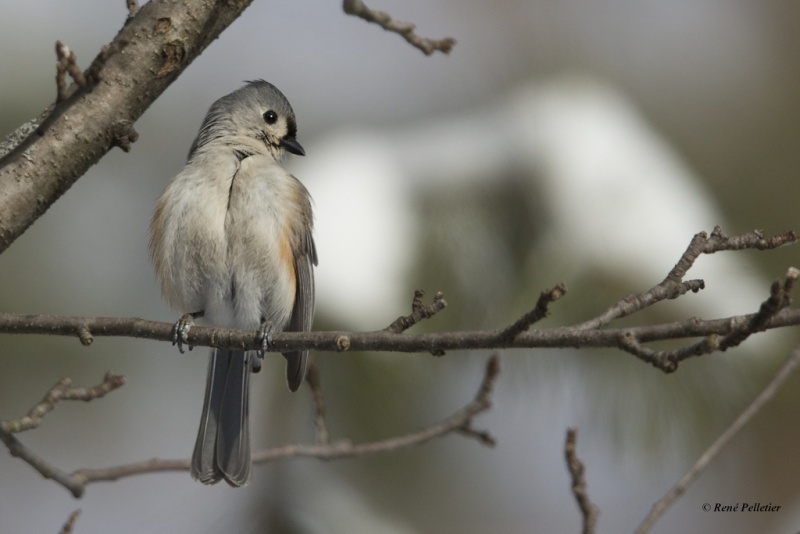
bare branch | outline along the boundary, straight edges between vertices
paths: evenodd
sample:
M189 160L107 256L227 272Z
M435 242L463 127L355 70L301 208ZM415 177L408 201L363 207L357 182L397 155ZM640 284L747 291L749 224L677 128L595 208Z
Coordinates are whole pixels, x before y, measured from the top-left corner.
M699 356L718 351L723 351L739 345L751 335L764 329L764 324L782 310L790 305L792 301L792 292L795 282L800 276L800 271L793 267L788 269L783 284L778 280L772 284L770 297L762 303L758 313L748 316L748 319L740 322L727 334L723 336L715 334L710 335L698 342L689 346L670 351L658 351L642 346L635 337L629 332L620 338L619 347L658 368L666 372L672 372L677 369L678 363L690 357Z
M399 334L410 328L422 320L431 318L447 306L447 302L444 300L442 292L437 292L434 297L432 305L423 305L422 298L425 293L421 288L415 291L412 303L412 314L400 317L384 330L390 332Z
M357 351L426 352L439 355L450 349L617 347L667 372L676 370L678 363L686 358L736 346L755 332L800 324L800 309L787 309L791 302L791 292L800 273L795 267L788 270L783 283L777 282L772 285L770 296L761 306L757 313L712 320L693 318L678 322L626 328L600 328L614 319L637 311L667 297L673 298L703 284L703 280L683 282L679 280L701 253L750 248L768 249L797 241L793 231L766 240L759 231L728 239L717 227L709 239L704 233L696 234L687 250L664 281L647 292L625 298L594 319L576 325L529 331L530 324L547 314L547 306L566 292L562 283L540 296L535 308L508 327L494 330L445 332L411 335L404 332L410 326L437 313L447 305L439 292L431 305L423 305L421 290L415 293L411 314L398 319L384 331L362 332L286 332L273 334L269 350L282 353L300 350L333 351L338 352ZM174 342L173 324L138 319L40 316L23 316L0 313L0 333L20 333L76 336L85 344L90 344L94 336L130 336ZM212 327L193 327L183 341L190 346L205 346L238 350L261 350L261 332ZM652 350L642 345L652 341L703 336L700 342L669 352Z
M60 534L71 534L73 531L75 523L77 519L81 512L80 508L72 512L65 523L62 527Z
M83 485L75 481L72 476L57 468L22 444L14 435L0 429L0 439L6 446L13 457L18 457L30 465L40 473L44 478L53 480L68 490L74 497L79 498L83 495L84 489Z
M314 358L309 358L306 380L309 385L315 407L315 416L314 420L317 431L317 443L325 445L329 444L329 434L325 419L325 406L322 391L319 371Z
M600 328L615 320L629 315L663 300L676 298L689 291L698 292L704 288L704 280L691 280L684 282L683 278L701 254L711 254L721 251L749 249L768 250L797 242L798 236L792 231L766 239L762 232L757 230L741 236L726 237L717 225L709 237L705 232L697 233L679 260L663 281L646 292L624 298L611 307L598 317L575 326L587 330Z
M800 364L800 347L797 347L790 355L782 366L764 389L752 402L700 457L681 479L660 499L653 506L649 513L635 530L636 534L643 534L649 531L662 514L680 497L716 456L731 440L763 407L774 395Z
M521 333L529 329L531 325L546 317L549 313L548 306L562 297L567 291L566 286L562 283L549 290L542 291L535 307L502 332L501 336L509 340L513 340Z
M39 427L43 417L55 408L56 404L63 400L79 400L88 401L103 397L107 393L124 385L127 379L121 375L114 375L107 371L102 382L98 385L89 388L83 387L72 388L70 378L62 378L49 390L40 402L29 410L28 414L18 419L0 421L0 431L11 433L17 433Z
M61 44L56 48L59 59L58 102L44 113L45 117L37 120L35 128L25 128L31 133L20 142L18 132L10 148L0 160L0 253L4 250L40 216L91 166L115 146L125 149L138 137L131 126L155 100L206 47L249 6L252 0L229 2L209 2L202 0L185 0L181 2L146 2L126 23L111 43L103 47L87 71L81 74L71 52ZM69 73L76 82L74 87L66 88L65 73Z
M754 320L756 313L709 320L694 318L674 322L632 327L595 330L579 330L574 327L558 327L533 330L521 333L512 341L503 340L502 334L506 329L442 332L415 334L396 334L384 331L358 332L323 331L274 333L270 351L285 352L304 349L329 352L372 351L411 353L476 349L522 348L618 348L623 337L629 336L641 343L716 335L723 336L733 332L741 325ZM170 342L173 324L136 318L43 316L0 313L0 333L13 334L41 334L79 337L81 331L89 331L94 336L131 337ZM187 336L190 345L245 350L257 350L261 347L256 331L200 326L194 326ZM800 325L800 309L784 309L765 321L762 326L763 331Z
M353 457L392 451L402 448L418 445L455 431L462 431L470 427L472 420L475 416L491 407L491 396L495 382L500 370L499 358L498 354L492 354L487 364L484 377L475 399L450 417L417 432L370 443L354 444L347 441L340 441L327 446L314 446L290 445L253 454L253 461L259 463L289 456L313 457L325 460Z
M564 449L566 459L566 463L571 476L571 488L583 518L583 534L592 534L595 532L599 510L591 501L588 496L587 490L587 486L584 474L584 465L577 456L576 451L577 429L570 427L567 431Z
M343 5L344 12L350 15L356 16L368 22L377 24L385 30L399 34L410 44L420 50L426 55L430 55L438 50L448 55L457 41L450 37L440 40L434 40L421 37L415 33L415 24L394 21L388 13L370 9L360 0L344 0Z
M106 373L103 382L96 386L88 388L70 388L71 382L67 377L58 381L47 393L42 400L30 410L26 416L13 420L0 421L0 440L5 444L12 456L21 458L39 472L45 478L54 480L69 490L76 498L82 496L84 489L83 484L76 482L74 478L37 455L18 440L13 434L38 427L41 423L42 418L53 409L60 400L80 400L87 401L102 397L107 393L125 384L125 377Z
M746 324L742 325L735 331L725 336L719 343L722 351L740 344L752 334L763 330L763 325L772 317L791 304L792 300L791 292L800 273L796 268L792 267L786 273L783 284L778 280L772 283L770 297L762 303L759 310Z
M65 79L65 73L68 73L78 87L85 90L89 89L90 84L87 78L77 65L77 59L75 53L69 49L69 47L57 40L55 47L57 58L57 72L56 77L57 93L56 104L67 99L68 95L67 87Z
M491 397L496 379L500 371L499 356L494 353L488 361L483 379L474 400L448 418L415 432L378 441L354 444L346 440L330 443L311 445L287 445L258 451L252 455L253 463L260 464L285 458L300 457L315 458L323 460L332 460L362 456L395 451L400 449L422 444L433 439L452 433L460 433L479 438L480 443L493 446L494 440L485 432L474 432L471 427L472 421L475 416L491 407ZM86 485L93 482L111 481L130 476L162 471L189 471L190 460L168 460L152 459L142 462L100 469L84 469L78 470L67 476L67 481L58 480L66 487L78 486L81 493L72 493L77 497L82 493Z

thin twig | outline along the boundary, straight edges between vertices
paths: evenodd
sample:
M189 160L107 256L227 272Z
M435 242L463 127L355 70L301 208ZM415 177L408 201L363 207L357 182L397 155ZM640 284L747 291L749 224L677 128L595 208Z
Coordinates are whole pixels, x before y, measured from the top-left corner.
M549 313L548 305L558 300L567 292L566 285L562 283L549 290L542 291L535 307L526 313L515 322L504 330L501 336L510 340L514 339L523 332L528 330L531 325L546 317Z
M325 409L324 398L322 392L319 370L313 358L309 357L309 362L306 376L306 380L310 387L315 408L315 415L314 420L317 431L317 443L324 445L329 444L329 434L325 419Z
M63 400L79 400L88 401L102 397L107 393L125 384L125 377L106 373L103 382L97 386L76 388L70 387L71 381L67 378L61 379L48 391L40 402L30 409L26 416L16 419L0 421L0 440L5 444L12 456L20 458L30 465L46 478L54 480L66 488L76 497L80 497L84 490L83 485L66 473L39 456L17 439L13 434L38 427L41 423L44 416L55 408L56 404Z
M415 33L415 24L394 21L388 13L370 9L360 0L344 0L343 5L344 12L350 15L356 16L368 22L377 24L385 30L399 34L410 44L420 50L426 55L430 55L438 50L448 55L457 41L450 37L440 40L435 40L421 37Z
M433 301L430 305L426 305L421 301L425 294L424 290L420 289L415 291L412 303L412 314L399 317L383 331L399 334L407 330L422 320L431 318L447 306L447 302L444 299L442 292L437 292L434 296Z
M731 251L747 249L768 250L797 242L798 238L797 234L791 231L768 238L764 237L763 232L757 230L740 236L729 237L723 234L718 225L709 237L704 231L696 234L679 260L663 281L646 292L624 298L593 319L574 326L579 329L590 330L600 328L615 320L629 315L663 300L676 298L690 291L697 292L704 288L704 280L691 280L683 282L683 278L699 256L703 254L711 254L722 251Z
M782 385L792 374L800 363L800 347L797 347L790 355L782 366L763 390L752 402L700 457L681 479L660 499L653 506L649 513L635 530L636 534L643 534L649 531L653 525L668 508L680 497L716 456L731 440L763 407L775 394Z
M75 481L73 477L51 464L46 460L35 453L24 445L12 434L0 429L0 439L6 446L13 457L18 457L30 465L46 479L51 479L67 489L74 497L79 498L83 495L84 489L83 485Z
M699 342L677 349L669 351L651 349L642 345L632 334L627 333L619 339L619 348L628 352L666 372L674 372L678 368L678 363L688 358L709 354L718 351L723 351L739 345L756 332L763 331L766 322L791 304L793 287L800 274L799 270L793 267L788 269L783 282L776 281L772 284L769 298L762 303L758 312L748 317L746 321L739 322L724 336L713 334L705 337Z
M719 343L719 350L725 350L739 345L752 334L763 330L763 325L772 317L791 304L794 284L800 275L799 270L791 266L786 273L783 284L778 280L772 283L770 297L762 303L758 312L749 321L733 332L723 337Z
M58 59L57 66L56 82L57 88L57 97L56 102L61 102L67 99L68 95L67 87L64 73L68 73L78 87L84 89L88 87L89 83L77 64L77 58L74 52L61 42L57 41L55 47L57 58Z
M75 509L70 515L65 523L62 527L60 534L71 534L73 531L75 523L77 519L81 512L81 509Z
M126 0L126 4L128 11L128 20L134 17L138 11L139 7L138 0Z
M577 433L577 429L573 428L568 428L564 447L566 462L571 478L571 489L577 503L583 519L583 534L592 534L595 532L599 510L591 501L588 496L583 463L577 456L576 451Z
M103 382L93 387L71 387L71 380L67 378L62 378L48 391L40 402L30 409L25 416L15 419L0 421L0 431L10 433L17 433L38 427L41 423L44 416L55 408L56 404L63 400L79 400L88 401L103 397L107 393L124 385L127 377L120 375L114 375L107 371L104 377Z

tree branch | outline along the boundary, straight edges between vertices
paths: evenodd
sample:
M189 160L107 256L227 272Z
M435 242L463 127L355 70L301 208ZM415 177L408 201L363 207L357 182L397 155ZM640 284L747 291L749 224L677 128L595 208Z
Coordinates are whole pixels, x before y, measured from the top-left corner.
M700 457L681 479L660 499L653 506L649 513L635 530L636 534L644 534L650 530L654 524L660 517L688 488L716 456L733 438L765 405L792 374L800 364L800 347L797 347L790 355L782 366L763 390L752 402Z
M423 305L422 298L426 292L420 289L415 291L414 297L412 301L412 314L405 316L401 316L385 329L385 331L399 334L410 328L422 320L431 318L447 306L447 302L444 300L442 292L437 292L434 297L432 305Z
M71 513L67 520L62 527L60 534L72 534L73 530L78 517L82 511L79 509L77 509Z
M592 534L595 532L599 510L591 501L588 496L584 470L584 465L578 457L576 453L577 429L570 427L567 431L564 449L567 467L571 476L571 489L583 518L583 534Z
M502 334L506 329L441 332L417 334L395 334L383 331L360 332L327 331L274 333L270 352L286 352L304 349L329 352L374 351L411 353L479 349L522 348L618 348L623 337L630 336L640 343L717 335L722 336L732 333L741 325L753 321L757 313L709 320L694 318L680 321L642 326L585 331L570 327L557 327L524 332L511 341L504 340ZM130 337L170 342L173 324L136 318L45 316L0 313L0 333L13 334L41 334L79 337L81 331L90 331L93 336ZM245 350L259 350L259 342L255 331L210 327L194 326L188 334L190 345ZM784 309L763 323L762 331L800 325L800 309Z
M741 236L729 237L724 235L717 225L709 236L704 232L697 233L679 260L663 281L646 292L624 298L612 306L599 316L576 326L577 328L588 330L602 327L615 320L629 315L665 299L674 299L690 291L696 293L704 288L704 280L692 280L684 282L683 278L701 254L712 254L716 252L749 249L768 250L797 242L798 237L794 230L766 239L759 229Z
M500 371L499 356L493 353L488 361L483 379L474 400L448 418L418 431L373 442L354 444L347 440L341 440L333 443L321 442L314 445L287 445L258 451L252 455L253 463L260 464L291 457L303 457L332 460L383 453L414 446L451 433L460 433L476 438L484 445L493 445L494 441L488 433L474 431L471 426L474 416L491 408L491 397L496 379ZM81 469L68 474L46 463L21 445L11 433L6 431L4 422L0 430L0 437L14 456L19 456L33 466L46 477L54 480L66 488L77 498L82 496L87 485L94 482L118 480L125 477L163 471L189 471L190 459L170 460L152 459L136 463L99 469ZM104 387L98 386L89 391L100 391ZM26 455L18 454L20 448L25 451ZM59 383L53 389L59 388Z
M329 434L325 419L326 413L323 394L322 393L321 383L319 370L313 357L309 358L307 373L305 377L310 389L315 408L315 414L314 421L317 432L317 443L323 445L329 444Z
M501 336L509 341L513 340L523 332L529 329L531 325L543 319L549 315L549 305L564 296L567 290L565 285L562 283L549 290L542 291L535 307L521 317L513 324L508 327L502 332Z
M643 326L589 331L579 330L573 327L558 327L524 332L511 341L503 339L505 329L481 331L462 331L415 334L395 334L382 331L362 332L323 331L298 333L294 332L274 333L270 351L285 352L304 349L337 352L353 351L422 352L475 349L521 348L614 348L620 346L620 339L630 336L640 342L647 342L716 335L722 336L732 333L741 325L753 321L757 313L710 320L692 318L682 321ZM172 323L145 320L140 318L43 316L0 313L0 333L62 335L79 337L81 331L89 331L95 336L132 337L171 342ZM193 346L201 346L248 350L258 350L260 346L254 331L222 328L194 326L187 337ZM783 310L764 322L762 330L800 325L800 309Z
M791 266L786 273L783 284L778 280L772 284L770 297L762 303L758 312L749 316L744 320L740 321L725 335L712 334L697 343L671 351L656 351L643 346L630 331L620 338L620 348L655 366L667 372L671 372L677 369L678 363L690 357L703 355L718 351L723 351L739 345L751 335L764 330L764 326L769 320L791 304L792 298L791 294L795 282L800 276L799 270Z
M46 110L39 119L28 123L12 134L4 146L6 152L0 160L0 253L4 250L40 216L82 175L114 146L128 149L138 136L131 126L155 100L206 47L249 6L252 0L219 1L193 0L174 2L151 0L139 9L134 2L127 2L129 18L112 42L104 46L87 71L82 73L78 68L74 56L65 45L58 43L58 102ZM67 71L77 83L68 89L63 78Z
M26 416L13 420L0 421L0 439L7 447L12 456L21 458L39 472L45 478L54 480L69 490L76 498L82 496L84 488L82 484L78 482L70 475L59 469L39 456L19 441L13 434L38 427L41 423L43 417L55 408L56 404L62 400L80 400L87 401L102 397L107 393L124 385L126 377L106 373L103 382L96 386L88 388L72 388L70 379L64 377L52 387L38 404L31 408Z
M368 22L377 24L385 30L396 33L403 37L407 42L427 55L431 55L437 50L445 54L449 54L456 42L454 38L449 37L439 40L435 40L421 37L415 33L415 25L411 23L405 23L394 21L388 13L370 9L360 0L343 0L343 11L350 15L356 16Z

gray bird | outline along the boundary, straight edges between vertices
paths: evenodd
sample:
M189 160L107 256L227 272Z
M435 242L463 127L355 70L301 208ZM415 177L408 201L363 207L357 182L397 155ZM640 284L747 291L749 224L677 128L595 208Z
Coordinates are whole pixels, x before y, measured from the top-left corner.
M313 266L318 263L312 233L312 209L309 193L297 179L281 167L280 162L286 152L304 156L304 150L296 139L296 117L286 97L274 86L260 79L216 101L211 107L190 150L186 167L176 176L158 200L150 227L149 251L164 297L172 306L186 313L175 325L174 340L181 351L194 320L201 317L209 325L259 330L266 350L272 331L310 331L314 313L314 287ZM223 479L233 487L247 484L251 470L248 417L249 376L260 369L263 352L214 349L211 357L202 416L191 465L192 477L208 485ZM305 378L307 351L286 352L288 387L294 392Z

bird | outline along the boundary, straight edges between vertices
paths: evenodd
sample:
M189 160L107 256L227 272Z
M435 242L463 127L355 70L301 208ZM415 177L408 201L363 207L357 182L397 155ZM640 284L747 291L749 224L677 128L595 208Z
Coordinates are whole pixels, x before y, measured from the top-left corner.
M251 474L248 410L250 373L258 372L274 331L310 331L315 313L314 268L318 262L313 235L312 198L304 185L280 165L285 154L306 155L297 138L297 124L293 109L281 91L265 80L256 80L213 102L189 151L187 163L158 198L150 225L149 252L164 300L185 314L173 326L173 341L182 353L195 319L212 326L257 330L262 340L261 352L212 348L200 425L191 461L191 477L207 485L224 480L234 488L248 484ZM309 351L284 352L289 390L297 391L305 376Z

